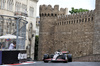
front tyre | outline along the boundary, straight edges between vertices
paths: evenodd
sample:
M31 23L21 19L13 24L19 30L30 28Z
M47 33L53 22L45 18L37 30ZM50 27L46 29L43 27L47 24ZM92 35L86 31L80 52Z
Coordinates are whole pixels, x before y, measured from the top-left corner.
M44 63L48 63L48 61L44 61Z
M48 54L44 54L43 60L44 62L44 60L49 58L49 55Z
M64 61L64 63L67 63L67 61Z
M43 59L44 63L48 63L48 61L46 60L44 60L49 58L49 55L48 54L44 54L44 55Z

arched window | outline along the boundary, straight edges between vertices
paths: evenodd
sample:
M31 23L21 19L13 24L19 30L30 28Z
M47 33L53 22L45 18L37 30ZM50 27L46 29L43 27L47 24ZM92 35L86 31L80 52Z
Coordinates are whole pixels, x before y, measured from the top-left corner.
M13 0L7 0L7 10L13 11Z
M15 7L15 11L20 11L21 7L21 3L17 2L16 1ZM23 11L23 10L22 9L22 11Z
M1 0L1 9L5 9L5 6L6 0Z

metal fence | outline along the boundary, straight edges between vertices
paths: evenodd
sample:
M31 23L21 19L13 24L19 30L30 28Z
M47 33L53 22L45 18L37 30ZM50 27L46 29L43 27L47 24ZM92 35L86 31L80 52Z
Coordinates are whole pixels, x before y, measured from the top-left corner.
M10 16L4 15L0 15L0 36L7 34L16 35L17 38L16 39L12 39L12 40L16 40L16 49L25 49L25 45L26 35L26 24L28 23L25 18L17 16ZM4 38L3 40L0 41L4 42ZM21 38L17 37L19 36L23 38Z

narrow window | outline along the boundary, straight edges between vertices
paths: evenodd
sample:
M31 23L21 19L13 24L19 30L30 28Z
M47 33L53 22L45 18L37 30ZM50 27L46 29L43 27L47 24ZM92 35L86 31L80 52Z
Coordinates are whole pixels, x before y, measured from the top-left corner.
M49 13L48 16L50 16Z
M53 16L53 14L50 15Z
M40 16L41 18L41 13Z
M45 16L43 14L42 12L42 16Z
M57 17L57 14L54 15Z
M72 23L73 25L73 20Z
M67 23L68 25L68 20Z
M87 22L87 18L85 18L85 22Z
M78 24L78 19L77 22Z
M81 19L78 21L81 22Z
M46 17L46 14L45 15Z
M61 21L60 24L61 26Z
M91 21L93 21L93 17L92 16Z
M90 18L88 18L88 22L90 22Z
M66 22L63 23L66 24Z
M75 25L75 21L74 19L74 23Z
M84 19L82 19L82 22L84 22Z
M70 20L69 23L70 25Z

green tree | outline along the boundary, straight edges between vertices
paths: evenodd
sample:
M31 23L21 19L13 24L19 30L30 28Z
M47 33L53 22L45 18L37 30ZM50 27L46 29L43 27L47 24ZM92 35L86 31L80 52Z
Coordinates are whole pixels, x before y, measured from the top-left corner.
M38 56L38 46L39 40L39 36L36 35L35 38L35 50L34 59L37 60Z
M71 14L76 13L89 11L90 10L79 8L81 9L74 9L74 6L73 8L72 6L71 11L69 11Z

